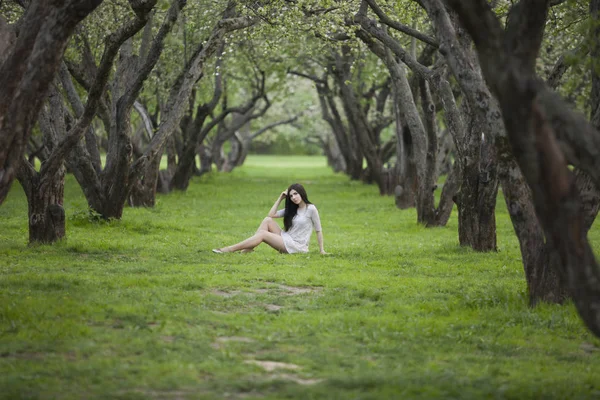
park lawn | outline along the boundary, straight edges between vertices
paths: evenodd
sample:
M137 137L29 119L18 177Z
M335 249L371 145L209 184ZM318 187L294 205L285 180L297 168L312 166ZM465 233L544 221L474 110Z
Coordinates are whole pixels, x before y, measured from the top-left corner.
M27 202L17 182L0 210L0 399L482 399L584 399L600 397L600 342L585 329L572 305L529 307L518 245L501 197L497 206L498 253L480 254L458 246L456 209L447 227L426 229L416 224L415 210L396 210L392 197L379 197L377 189L332 173L322 157L250 156L245 166L229 174L213 173L194 180L186 192L159 196L155 209L126 209L121 221L100 222L88 213L86 202L75 180L69 175L65 191L68 239L50 246L27 246ZM211 250L249 237L282 190L295 180L306 185L310 200L319 207L328 255L321 257L313 234L310 254L281 255L263 245L251 254L213 254ZM600 248L600 227L589 233L593 247Z

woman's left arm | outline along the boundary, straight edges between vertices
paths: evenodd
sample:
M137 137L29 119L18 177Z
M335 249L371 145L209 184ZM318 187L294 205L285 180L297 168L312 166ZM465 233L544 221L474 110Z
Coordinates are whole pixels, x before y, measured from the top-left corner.
M324 249L323 240L323 236L322 231L318 231L317 234L317 238L321 254L327 254Z
M322 254L327 254L324 249L323 238L322 230L320 221L320 217L317 208L313 205L312 204L313 210L311 217L313 225L314 228L317 234L317 238L319 246L320 252Z

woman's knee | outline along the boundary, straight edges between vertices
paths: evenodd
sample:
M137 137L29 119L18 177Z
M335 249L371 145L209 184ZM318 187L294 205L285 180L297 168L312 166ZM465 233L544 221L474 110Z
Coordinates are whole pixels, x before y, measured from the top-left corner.
M263 231L267 231L269 230L269 226L272 220L273 219L269 217L265 217L261 222L257 230L257 232Z
M258 231L254 236L255 237L261 241L261 242L265 241L266 234L269 232L266 230L260 230L262 231Z

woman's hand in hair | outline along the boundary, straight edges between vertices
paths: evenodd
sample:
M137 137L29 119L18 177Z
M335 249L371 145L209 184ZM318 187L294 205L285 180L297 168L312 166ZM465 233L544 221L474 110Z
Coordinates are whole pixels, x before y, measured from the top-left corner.
M282 192L280 196L281 199L285 199L287 196L287 190L286 190Z

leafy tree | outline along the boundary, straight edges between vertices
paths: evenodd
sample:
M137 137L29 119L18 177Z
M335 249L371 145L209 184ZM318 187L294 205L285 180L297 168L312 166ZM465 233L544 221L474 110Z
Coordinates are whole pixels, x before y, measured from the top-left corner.
M450 4L456 11L475 42L485 78L500 103L507 133L517 161L531 190L534 206L547 241L557 248L560 257L559 270L567 283L578 311L585 323L595 335L600 336L600 330L597 305L600 291L599 269L587 240L585 219L574 175L566 166L569 162L585 171L598 184L597 173L585 155L598 150L594 144L599 135L597 130L582 117L574 112L538 78L535 72L535 61L540 49L549 6L549 1L535 0L517 3L511 10L506 27L502 26L486 2L477 0L462 2L451 0ZM598 9L598 3L594 0L589 3L592 16ZM500 70L494 66L500 63L506 67Z

